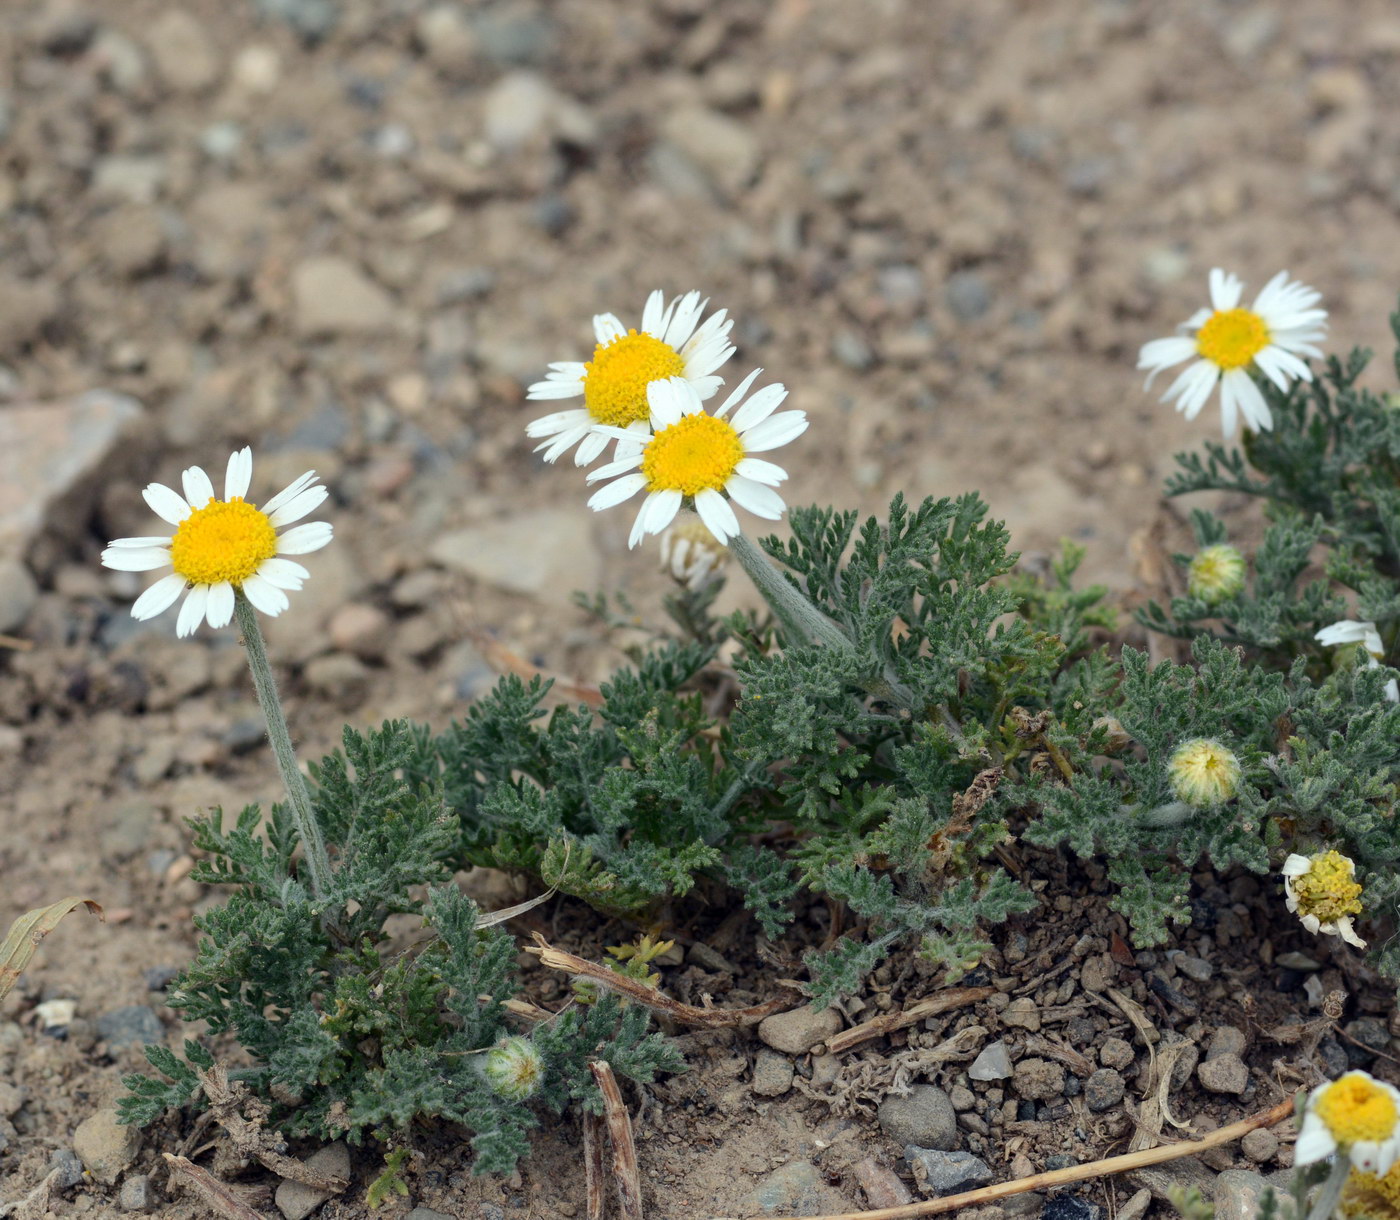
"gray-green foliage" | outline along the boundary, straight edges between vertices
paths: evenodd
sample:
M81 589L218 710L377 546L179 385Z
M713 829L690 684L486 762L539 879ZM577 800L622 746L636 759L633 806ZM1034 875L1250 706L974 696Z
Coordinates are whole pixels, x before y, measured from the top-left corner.
M328 1138L401 1137L418 1120L446 1118L471 1130L477 1171L508 1172L525 1151L537 1107L558 1111L571 1100L594 1101L588 1059L606 1058L620 1074L642 1080L680 1065L675 1052L647 1029L648 1011L605 997L586 1010L569 1010L532 1035L546 1065L542 1085L529 1106L493 1093L479 1069L479 1056L508 1030L504 1002L517 992L515 941L501 929L480 926L476 906L450 881L459 825L443 803L435 756L427 732L400 721L365 735L346 729L343 751L315 768L315 809L335 861L333 889L314 899L292 866L296 832L286 807L275 804L260 835L260 812L250 806L227 828L220 812L193 824L196 845L206 856L193 874L203 882L231 887L229 901L196 918L201 937L196 958L173 984L167 1002L188 1020L205 1020L212 1034L233 1033L255 1062L239 1076L274 1099L273 1117L286 1132ZM168 1080L132 1075L120 1107L125 1121L143 1124L197 1096L195 1070L165 1048L153 1047L149 1060ZM384 922L395 913L421 915L423 933L413 946L390 945ZM185 1055L196 1068L209 1065L209 1051L188 1041Z

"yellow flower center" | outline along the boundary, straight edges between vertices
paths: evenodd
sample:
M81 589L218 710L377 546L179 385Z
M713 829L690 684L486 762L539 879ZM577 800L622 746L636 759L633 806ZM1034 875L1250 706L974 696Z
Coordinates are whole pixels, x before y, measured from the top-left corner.
M211 499L206 506L195 510L178 527L172 540L171 552L174 571L194 585L211 585L227 581L238 587L255 573L262 563L277 553L277 536L268 516L238 497L226 502Z
M680 421L659 431L648 444L643 455L641 470L647 480L649 490L678 490L690 497L705 489L722 489L744 456L743 445L736 431L726 420L701 413L682 416Z
M632 330L606 344L596 346L593 360L585 364L584 387L585 404L593 419L602 424L620 427L649 418L646 388L650 382L684 374L685 361L671 346L648 334Z
M1358 1142L1386 1141L1393 1135L1400 1116L1392 1096L1364 1073L1350 1071L1322 1091L1316 1103L1316 1112L1339 1145L1344 1148Z
M1366 1216L1379 1220L1397 1220L1400 1216L1400 1163L1382 1177L1353 1168L1349 1173L1344 1188L1340 1208L1345 1217Z
M1354 879L1354 868L1350 860L1334 849L1312 858L1310 871L1293 879L1293 890L1300 914L1315 916L1321 923L1330 924L1341 918L1357 915L1362 911L1361 895L1364 887Z
M1227 544L1217 544L1205 548L1192 559L1188 571L1188 592L1210 604L1230 598L1242 591L1244 580L1244 562L1240 552Z
M1247 365L1269 344L1271 337L1267 325L1257 313L1241 308L1215 312L1203 325L1196 336L1197 348L1200 355L1223 370L1229 371Z

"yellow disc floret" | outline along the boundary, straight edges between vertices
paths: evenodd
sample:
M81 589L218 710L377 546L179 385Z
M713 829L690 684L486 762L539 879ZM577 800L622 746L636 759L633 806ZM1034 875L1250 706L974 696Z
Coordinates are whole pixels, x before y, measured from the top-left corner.
M1292 890L1300 914L1314 916L1323 924L1332 924L1343 918L1358 915L1362 910L1361 895L1364 887L1354 879L1354 863L1336 850L1330 850L1312 858L1309 871L1293 879Z
M649 418L649 409L646 390L650 382L685 374L685 361L672 347L651 335L633 330L596 347L593 360L585 364L584 387L585 404L592 418L600 424L622 427Z
M211 585L226 582L238 586L255 574L262 563L276 554L278 544L275 530L266 514L237 497L225 502L211 499L205 507L195 509L178 527L172 540L171 551L173 570L194 585Z
M736 431L726 420L701 413L682 416L681 421L660 430L648 444L642 458L641 470L646 478L649 491L678 490L690 497L706 489L722 489L744 456L743 445Z
M1203 548L1191 561L1188 570L1188 593L1211 605L1233 598L1244 590L1245 566L1243 557L1237 549L1227 544L1217 544Z
M1271 335L1265 322L1257 313L1241 308L1215 312L1201 327L1196 337L1197 350L1204 359L1227 371L1246 366L1271 342Z
M1168 778L1179 800L1196 807L1218 806L1238 795L1241 778L1241 767L1235 755L1218 742L1208 739L1191 739L1177 747L1168 763Z
M1343 1191L1340 1207L1341 1214L1346 1217L1368 1216L1378 1220L1400 1220L1400 1163L1381 1176L1353 1168L1348 1175Z
M1322 1090L1315 1104L1315 1111L1339 1146L1344 1148L1357 1142L1380 1142L1392 1138L1400 1113L1391 1094L1365 1073L1353 1071L1342 1076Z

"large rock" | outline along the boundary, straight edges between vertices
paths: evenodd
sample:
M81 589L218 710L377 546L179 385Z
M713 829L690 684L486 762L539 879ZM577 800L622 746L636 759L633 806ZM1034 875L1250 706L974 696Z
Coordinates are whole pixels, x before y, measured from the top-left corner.
M818 1009L812 1004L766 1017L758 1026L758 1035L765 1044L788 1055L804 1054L842 1029L841 1015L833 1008Z
M439 564L509 592L530 595L557 604L570 604L574 590L592 593L599 579L598 557L591 538L590 515L580 506L524 512L442 535L430 546L429 555Z
M130 396L94 389L67 401L6 406L0 412L0 555L21 556L58 506L94 500L100 487L96 472L106 469L118 445L133 432L143 410Z
M914 1084L906 1096L888 1095L878 1107L878 1120L885 1133L899 1144L916 1146L921 1149L952 1150L959 1146L957 1118L951 1099L942 1089L930 1084Z
M275 1203L287 1220L303 1220L332 1195L328 1192L322 1191L300 1182L284 1179L275 1193ZM342 1140L320 1149L304 1161L308 1167L325 1175L349 1180L351 1166L348 1147Z
M134 1161L141 1145L141 1130L133 1125L123 1125L118 1122L115 1109L107 1108L98 1111L83 1121L74 1133L73 1149L87 1170L100 1182L111 1185Z
M295 326L299 333L308 337L381 334L392 327L397 311L389 294L349 260L335 256L316 256L299 262L292 275Z

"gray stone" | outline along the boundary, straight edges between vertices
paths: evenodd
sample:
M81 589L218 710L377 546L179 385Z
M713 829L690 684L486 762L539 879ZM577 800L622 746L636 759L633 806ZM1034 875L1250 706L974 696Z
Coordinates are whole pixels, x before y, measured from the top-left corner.
M141 1145L142 1135L140 1129L133 1125L123 1125L118 1122L115 1108L103 1108L82 1121L74 1133L73 1150L94 1178L103 1184L112 1185L134 1161Z
M420 14L415 24L415 37L429 63L441 71L452 76L463 75L470 71L478 50L477 40L460 7L455 4L438 4Z
M11 357L18 355L22 346L34 340L62 310L62 301L53 283L47 280L22 280L7 275L0 278L0 356ZM8 405L7 412L19 409Z
M842 1021L839 1013L833 1008L818 1009L812 1004L766 1017L758 1026L758 1036L768 1046L787 1055L804 1054L842 1029Z
M305 669L305 680L312 690L333 700L350 703L357 701L367 690L370 679L370 670L357 658L347 653L338 652L314 658L308 662Z
M69 1189L77 1185L83 1180L84 1170L83 1165L78 1156L68 1149L56 1149L51 1154L48 1162L50 1170L59 1169L59 1175L56 1184L59 1190Z
M1200 958L1184 954L1179 954L1172 957L1173 962L1180 973L1193 981L1202 982L1209 981L1214 975L1214 966L1209 962Z
M665 117L660 124L661 134L723 194L735 195L750 183L758 170L761 154L759 143L748 127L734 119L703 107L686 104Z
M159 1197L150 1177L144 1174L136 1174L128 1177L123 1181L119 1194L119 1205L124 1211L135 1212L151 1212L159 1205Z
M793 1062L787 1056L767 1049L758 1051L753 1071L752 1090L757 1096L770 1097L782 1096L791 1089L795 1072Z
M1013 1075L1013 1087L1021 1097L1031 1100L1049 1100L1060 1096L1064 1093L1065 1076L1064 1069L1060 1064L1039 1058L1022 1059L1016 1066Z
M1115 1220L1140 1220L1146 1213L1152 1201L1151 1191L1145 1188L1138 1190L1124 1203L1118 1209Z
M998 1040L986 1045L974 1060L968 1070L969 1078L976 1081L988 1081L1003 1080L1013 1075L1013 1068L1008 1050L1004 1041Z
M1000 1018L1005 1026L1023 1028L1030 1032L1038 1032L1042 1026L1038 1005L1029 997L1019 997L1011 1002L1001 1013Z
M1197 1078L1205 1089L1214 1093L1238 1095L1245 1091L1249 1083L1249 1070L1237 1054L1225 1053L1202 1061L1196 1069Z
M839 328L834 333L831 340L831 351L833 356L846 367L858 372L865 371L875 363L874 353L869 343L857 332L848 328Z
M956 1113L952 1101L942 1089L930 1084L914 1084L906 1096L888 1095L880 1104L877 1114L881 1127L890 1138L901 1144L914 1145L921 1149L952 1150L958 1148L960 1142Z
M301 335L309 337L382 334L392 328L397 309L390 295L349 260L338 256L315 256L298 263L291 276L295 327Z
M78 505L79 496L90 497L103 482L93 477L99 470L109 468L121 443L133 433L143 411L134 398L96 389L69 400L44 404L8 405L0 412L0 554L20 555L44 524L65 532L76 529L91 501ZM58 505L72 509L61 522L55 518Z
M1260 1128L1246 1134L1241 1141L1241 1151L1249 1161L1259 1164L1266 1163L1274 1157L1280 1147L1280 1141L1275 1132L1267 1128Z
M992 304L992 293L985 277L975 270L957 271L949 276L945 285L945 298L950 309L958 320L965 322L975 321L987 313Z
M92 171L91 194L96 197L123 200L134 203L151 203L159 197L169 176L169 168L164 157L157 155L136 155L114 154L99 158Z
M502 152L511 152L543 136L557 136L577 145L586 147L596 142L598 134L596 119L582 104L560 92L542 76L533 72L520 71L506 74L486 94L483 117L483 133L490 144Z
M575 589L591 593L599 579L598 556L591 537L591 523L585 515L570 509L557 508L522 512L465 529L440 535L429 549L430 557L444 566L512 593L540 596L542 600L562 605L570 604Z
M1126 1090L1124 1079L1117 1070L1110 1068L1101 1068L1091 1074L1084 1083L1084 1092L1085 1102L1091 1112L1102 1112L1116 1105L1123 1100Z
M1214 1185L1215 1220L1255 1220L1265 1191L1272 1187L1259 1173L1247 1170L1226 1170L1217 1176Z
M787 1215L810 1215L848 1210L848 1201L837 1192L827 1187L819 1170L810 1163L800 1161L787 1164L767 1175L738 1205L740 1214Z
M164 1037L164 1027L154 1010L145 1005L132 1005L113 1010L98 1018L96 1024L98 1036L107 1042L110 1049L117 1049L133 1045L146 1045L160 1043Z
M146 34L147 42L160 75L168 87L179 93L200 93L216 84L221 73L221 66L216 47L207 36L203 25L182 8L171 7L153 21Z
M1247 1046L1247 1037L1244 1031L1236 1027L1228 1026L1221 1026L1214 1029L1206 1046L1204 1058L1209 1060L1225 1054L1242 1056Z
M38 586L27 567L16 559L0 558L0 634L16 631L25 621L38 599L39 593Z
M472 6L472 27L482 56L495 63L513 65L539 64L548 59L555 43L555 23L545 12L526 5L506 3L487 6Z
M302 1220L332 1196L328 1193L289 1179L284 1179L276 1190L275 1204L287 1220ZM324 1174L349 1180L350 1172L350 1159L348 1147L342 1140L320 1149L304 1161L307 1166Z
M256 0L256 6L267 17L282 21L308 43L315 43L325 38L335 27L339 19L340 11L338 0Z
M916 1184L925 1197L942 1197L959 1193L989 1183L992 1179L992 1171L983 1161L967 1152L936 1150L909 1145L905 1149L905 1156L912 1168Z
M1131 1045L1122 1038L1111 1036L1104 1039L1099 1051L1099 1060L1103 1066L1118 1069L1125 1068L1133 1063L1135 1056Z
M1051 1195L1046 1201L1041 1212L1041 1220L1098 1220L1100 1209L1098 1205L1080 1195L1068 1194Z
M1171 1191L1195 1187L1208 1200L1213 1198L1216 1176L1198 1157L1185 1157L1163 1165L1150 1166L1128 1171L1125 1176L1128 1183L1135 1189L1148 1189L1155 1200L1169 1203Z

